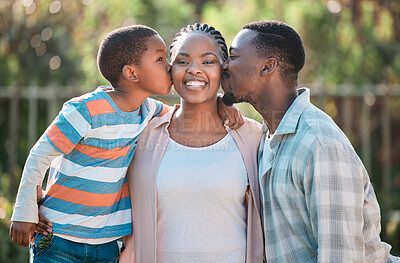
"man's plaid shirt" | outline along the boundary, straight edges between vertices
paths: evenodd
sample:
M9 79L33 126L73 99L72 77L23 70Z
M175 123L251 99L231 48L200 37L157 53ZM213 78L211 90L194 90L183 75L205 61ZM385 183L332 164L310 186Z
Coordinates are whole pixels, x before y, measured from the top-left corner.
M263 216L266 250L266 259L268 263L281 262L294 262L298 263L319 262L390 262L397 260L389 254L390 246L380 240L380 209L367 172L351 144L345 135L329 116L310 103L310 91L304 88L299 90L299 95L285 114L273 136L265 135L261 143L259 155L259 170L263 209Z

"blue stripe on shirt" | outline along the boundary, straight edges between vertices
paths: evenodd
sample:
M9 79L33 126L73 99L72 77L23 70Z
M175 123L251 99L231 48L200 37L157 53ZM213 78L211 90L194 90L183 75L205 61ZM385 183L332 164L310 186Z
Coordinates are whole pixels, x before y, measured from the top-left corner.
M62 112L58 117L56 124L59 129L72 143L76 145L82 137L68 121L63 115Z
M116 182L103 182L86 179L74 176L70 176L57 172L56 176L52 177L57 181L52 182L60 185L70 188L91 193L106 194L115 193L120 191L122 186L127 180L125 176Z
M111 159L91 158L75 149L72 150L70 154L66 155L64 155L64 158L76 164L83 166L99 167L115 168L119 168L128 167L131 161L133 156L136 149L136 147L131 147L128 152L126 156L120 157L116 159Z
M98 228L92 228L67 224L61 224L53 223L53 233L57 234L57 233L74 236L79 232L81 238L103 238L116 237L128 235L132 234L132 223L125 224L113 226L109 226Z
M115 139L104 139L92 138L88 138L81 142L81 144L86 145L107 149L113 149L121 147L124 147L128 145L134 145L138 140L140 135L137 136L133 138L124 138L113 140Z

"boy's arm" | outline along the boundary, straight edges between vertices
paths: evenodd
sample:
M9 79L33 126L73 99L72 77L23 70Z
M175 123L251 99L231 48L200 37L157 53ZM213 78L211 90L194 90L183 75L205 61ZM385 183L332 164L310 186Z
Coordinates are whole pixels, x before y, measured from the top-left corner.
M15 243L27 247L34 236L35 225L38 221L38 212L37 195L38 195L36 186L41 185L46 172L52 160L62 153L58 151L47 141L44 134L31 150L25 165L14 208L14 212L12 216L12 222L10 228L10 236Z
M51 162L57 157L63 154L55 148L47 139L45 133L31 150L25 165L22 176L12 217L11 221L29 222L34 224L38 222L38 211L36 186L39 185L41 186L47 170L50 166Z
M151 99L153 98L148 98L150 108L155 108L150 112L154 112L152 118L156 117L160 117L164 115L166 113L172 109L172 107L157 100Z
M23 246L28 247L30 241L35 239L34 238L35 223L14 221L11 223L10 230L10 236L14 242L18 243L18 244ZM49 231L48 229L52 226L52 223L46 218L43 215L39 214L40 221L42 221L44 226L42 226L43 229L47 229ZM42 190L41 186L37 185L36 189L37 195L37 203L39 204L42 198Z
M34 226L38 221L38 209L36 188L37 184L41 186L46 172L55 158L63 154L69 154L80 140L87 134L91 126L88 121L90 118L87 107L81 101L73 101L65 104L62 110L54 121L31 150L24 168L19 188L12 218L12 222L24 222L23 225L17 223L12 225L12 230L9 235L20 244L26 244L26 240L33 234Z

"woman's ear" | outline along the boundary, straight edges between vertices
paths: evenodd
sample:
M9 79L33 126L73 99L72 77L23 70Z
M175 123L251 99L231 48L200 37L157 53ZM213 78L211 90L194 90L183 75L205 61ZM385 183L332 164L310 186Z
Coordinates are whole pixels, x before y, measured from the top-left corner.
M277 59L273 57L269 58L264 60L263 68L261 74L261 76L267 75L274 71L274 70L277 66Z
M125 65L122 70L122 74L125 79L132 82L138 82L139 80L138 76L136 74L134 66L129 65Z

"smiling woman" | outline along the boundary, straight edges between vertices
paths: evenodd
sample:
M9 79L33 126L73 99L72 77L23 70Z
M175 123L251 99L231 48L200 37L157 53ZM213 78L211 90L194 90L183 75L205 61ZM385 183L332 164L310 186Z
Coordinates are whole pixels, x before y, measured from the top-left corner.
M200 263L216 262L255 263L262 262L263 254L263 238L259 210L260 206L256 163L257 149L261 134L260 125L254 121L246 119L244 125L237 130L225 130L217 108L217 92L220 86L221 64L227 57L227 49L224 39L215 28L207 25L194 24L184 28L177 34L171 46L172 72L173 83L177 92L181 98L181 106L175 105L173 109L161 118L153 120L141 136L134 159L130 166L128 173L134 225L134 237L127 240L120 262L151 263L170 263L175 262ZM150 159L153 165L148 165Z

